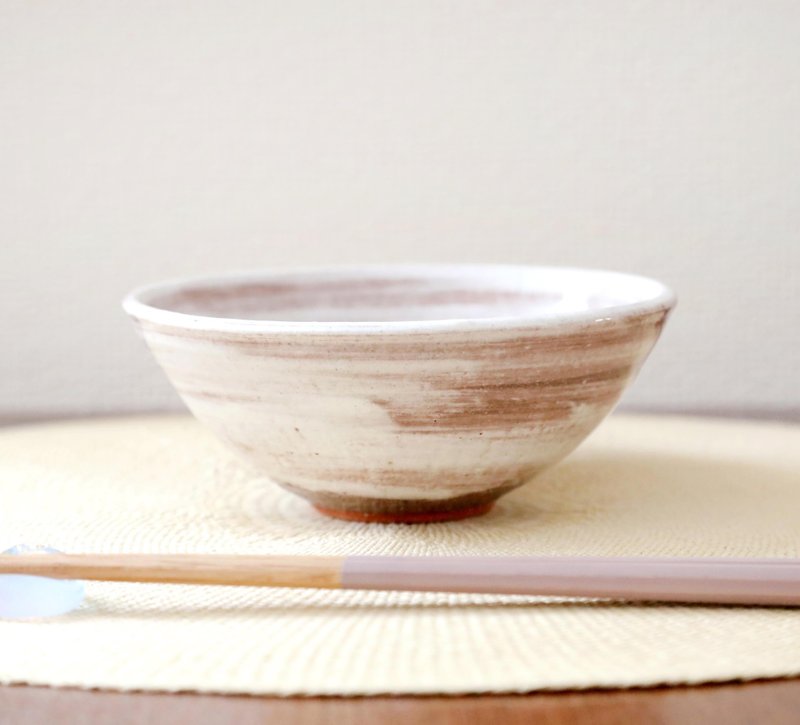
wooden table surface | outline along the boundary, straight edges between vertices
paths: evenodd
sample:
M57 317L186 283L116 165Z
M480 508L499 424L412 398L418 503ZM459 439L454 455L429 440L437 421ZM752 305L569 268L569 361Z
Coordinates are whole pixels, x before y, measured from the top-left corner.
M654 723L663 724L680 723L777 725L800 723L800 678L686 687L665 687L628 690L601 690L513 695L441 697L303 698L246 697L190 694L127 693L59 688L15 686L0 687L0 725L33 725L59 723L167 723L196 725L278 723L361 725L383 722L401 722L405 725L434 723L448 725L511 725L534 722L550 725L567 724ZM797 412L772 414L759 412L745 417L798 421ZM0 423L18 422L11 416L3 416Z
M56 723L112 723L116 725L155 723L206 725L272 723L314 725L369 725L386 722L408 725L513 725L536 722L545 725L605 725L613 723L670 724L780 725L800 722L800 679L727 685L556 693L504 696L334 698L284 698L88 691L39 687L0 687L0 725L50 725Z

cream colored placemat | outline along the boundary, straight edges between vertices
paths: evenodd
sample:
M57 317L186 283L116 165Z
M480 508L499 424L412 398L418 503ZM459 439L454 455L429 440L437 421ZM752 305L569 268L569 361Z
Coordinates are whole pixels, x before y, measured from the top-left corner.
M649 417L612 417L567 461L506 498L486 518L416 527L355 524L322 518L303 502L243 468L193 420L180 415L52 424L0 430L0 547L20 542L46 543L66 551L316 554L514 554L800 556L800 427ZM800 674L800 610L614 604L497 596L255 589L90 583L86 605L72 614L36 623L0 622L0 681L115 688L292 694L453 693L644 685Z

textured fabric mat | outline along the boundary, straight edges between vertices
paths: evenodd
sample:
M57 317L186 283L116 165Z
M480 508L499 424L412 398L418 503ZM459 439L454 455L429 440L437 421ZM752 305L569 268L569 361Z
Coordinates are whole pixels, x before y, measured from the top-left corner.
M800 427L665 417L613 416L568 460L500 501L491 515L461 522L420 526L357 524L323 518L303 502L242 467L197 423L181 415L60 423L0 430L0 546L42 542L70 552L190 552L311 554L523 554L762 556L800 556ZM87 600L80 610L59 618L30 622L0 621L0 681L116 688L282 694L453 693L644 685L800 674L800 610L666 605L641 605L506 596L293 590L89 583Z

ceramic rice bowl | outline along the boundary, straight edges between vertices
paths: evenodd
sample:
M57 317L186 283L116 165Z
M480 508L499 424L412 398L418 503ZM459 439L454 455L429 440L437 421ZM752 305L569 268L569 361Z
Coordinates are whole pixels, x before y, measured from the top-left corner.
M497 499L570 453L609 413L652 349L674 302L674 295L660 282L632 275L580 269L507 266L440 266L328 268L261 272L174 281L139 288L123 304L186 405L248 464L329 515L367 522L427 522L457 519L486 513Z

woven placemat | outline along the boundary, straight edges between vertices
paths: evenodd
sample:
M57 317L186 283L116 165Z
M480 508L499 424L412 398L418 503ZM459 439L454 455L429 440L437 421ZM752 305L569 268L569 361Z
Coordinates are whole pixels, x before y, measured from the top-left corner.
M613 416L567 461L500 501L491 515L467 521L419 526L357 524L323 518L302 501L241 466L200 425L184 415L83 421L0 430L0 546L42 542L70 552L199 552L301 554L515 554L723 556L800 556L800 427L665 417ZM511 692L545 689L651 685L800 674L800 610L666 605L634 605L504 596L295 590L88 583L86 604L70 615L39 622L0 622L0 682L113 688L277 694L337 694Z

